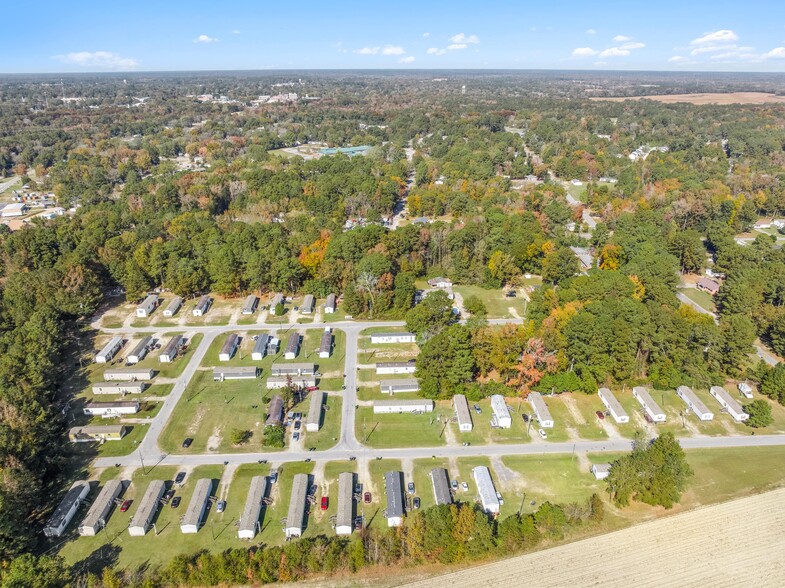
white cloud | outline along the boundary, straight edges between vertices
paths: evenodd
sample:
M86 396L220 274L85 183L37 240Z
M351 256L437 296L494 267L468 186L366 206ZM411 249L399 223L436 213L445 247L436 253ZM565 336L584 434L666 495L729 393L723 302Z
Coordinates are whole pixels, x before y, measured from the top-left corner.
M427 49L426 53L430 55L443 55L447 52L445 51L447 50L434 47L432 47Z
M234 35L240 35L241 33L241 31L236 29L232 31L233 36Z
M355 53L357 53L361 55L375 55L379 53L380 49L380 47L364 47L358 50L355 50Z
M572 52L572 57L589 57L597 55L598 51L592 48L588 47L582 47L580 48L575 48Z
M213 38L205 34L202 34L193 40L194 43L212 43L219 42L219 39L215 38Z
M455 44L448 45L447 50L460 50L465 49L469 46L468 45L464 43L453 43Z
M462 44L479 44L480 41L478 36L473 34L467 36L463 33L459 33L451 37L450 38L451 43L459 45Z
M689 45L707 45L726 44L734 42L739 39L738 35L731 30L719 30L713 32L707 33L702 36L691 41Z
M586 34L593 35L597 34L597 32L595 29L591 28L590 28L585 31Z
M617 36L613 37L613 41L619 43L630 41L632 40L632 38L624 35L615 35Z
M430 32L426 32L422 34L423 39L424 38L428 38L430 36Z
M104 51L100 51L90 52L84 51L57 55L52 58L63 63L93 69L122 71L135 69L139 65L136 60L129 58L123 57L116 53Z
M695 56L708 53L716 53L716 52L732 50L738 47L734 44L724 44L720 45L708 45L695 47L691 52L691 55Z
M413 63L415 61L415 57L411 56L407 56L402 58L398 60L398 63L407 64Z
M402 47L398 46L387 45L382 48L382 55L401 55L405 53L405 51Z
M686 57L685 57L677 55L668 59L668 62L675 63L683 62L686 61Z
M761 57L764 59L778 58L780 59L785 58L785 47L777 47L765 53Z
M626 49L622 49L621 47L612 47L601 52L599 56L602 58L611 57L621 57L630 55L630 51Z
M639 42L627 42L629 43L625 43L620 46L621 49L630 50L641 49L647 46L643 43Z

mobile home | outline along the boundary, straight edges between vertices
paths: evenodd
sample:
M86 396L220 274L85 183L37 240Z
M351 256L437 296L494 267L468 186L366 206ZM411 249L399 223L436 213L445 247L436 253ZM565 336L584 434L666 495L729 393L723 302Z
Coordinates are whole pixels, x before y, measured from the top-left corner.
M143 302L136 308L136 316L139 318L145 318L149 317L158 304L158 295L152 294L145 298Z

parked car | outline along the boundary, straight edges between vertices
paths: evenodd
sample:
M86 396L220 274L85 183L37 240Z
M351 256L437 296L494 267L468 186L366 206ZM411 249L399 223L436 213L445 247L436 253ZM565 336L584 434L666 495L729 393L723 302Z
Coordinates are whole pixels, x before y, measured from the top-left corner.
M175 494L175 490L173 489L169 489L164 495L164 499L167 501L171 500L174 496Z
M481 414L482 413L482 409L481 408L478 404L474 404L473 408L477 414Z
M181 485L186 477L186 473L184 472L178 472L174 480L176 484Z
M278 474L277 470L272 470L270 473L269 477L270 479L270 483L276 483L278 479Z
M364 495L363 499L365 504L367 504L371 503L372 499L372 496L370 492L365 492Z
M356 520L355 521L355 530L360 531L362 530L363 525L362 518L357 517L359 518Z
M124 512L128 511L133 501L132 499L124 500L120 507L120 512Z
M496 494L496 496L498 500L500 505L503 505L504 503L503 497L502 497L501 493L497 491Z
M300 437L300 433L298 432L294 432L293 435L293 439L294 441L298 441Z
M226 505L226 501L224 500L220 500L222 501L218 501L216 508L216 512L221 513L225 511Z
M307 458L303 461L306 463L310 463L312 460L311 458Z
M461 487L463 491L468 491L469 489L468 483L466 482L462 482Z
M310 386L305 389L309 392L311 392L318 391L320 387L316 386Z
M301 427L301 422L300 420L296 420L294 424L294 429L295 431L299 431Z
M415 486L413 482L409 482L407 486L407 490L409 494L414 494L415 492Z
M419 509L421 504L420 499L419 497L415 497L413 500L413 508L415 509Z
M327 496L323 496L321 499L321 510L324 511L328 509L329 502L329 498Z
M544 439L547 439L547 434L541 427L538 431L539 435Z
M354 493L357 494L361 493L362 491L362 484L358 483L354 485Z
M193 439L191 438L187 438L183 441L182 446L184 448L189 448L193 442Z
M350 456L349 459L350 462L356 461L356 456Z
M181 501L181 497L180 496L176 496L172 501L171 504L171 508L176 508L180 505Z
M605 415L603 411L598 410L596 413L597 417L601 420L603 420L605 419Z
M451 488L453 491L457 491L458 487L458 483L456 480L452 480L451 483Z
M522 417L524 421L524 422L528 423L530 418L528 414L527 413L523 413Z

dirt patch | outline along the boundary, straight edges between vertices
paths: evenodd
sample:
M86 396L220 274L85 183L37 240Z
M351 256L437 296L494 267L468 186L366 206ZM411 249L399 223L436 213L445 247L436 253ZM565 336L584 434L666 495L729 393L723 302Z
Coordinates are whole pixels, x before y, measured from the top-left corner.
M610 439L620 439L621 436L616 426L606 418L598 421L601 427L606 433Z
M225 467L221 477L219 488L220 488L219 499L226 500L227 498L230 486L238 466L238 464L230 464Z
M561 398L569 411L573 419L577 425L583 425L587 424L585 419L583 415L580 411L573 397L568 395L562 395Z
M221 427L216 427L214 430L212 435L208 438L207 445L207 451L214 452L218 450L220 446L222 440L221 431Z
M196 434L199 429L201 422L205 415L207 411L207 407L203 405L198 408L195 416L193 420L189 426L186 432L186 436L192 436Z
M741 104L776 104L785 103L785 97L769 93L757 92L732 92L730 93L704 93L686 94L656 95L629 97L599 98L590 98L594 101L605 101L620 102L628 100L635 101L646 99L670 104L675 103L688 103L696 105L716 104L720 105Z
M495 456L490 458L490 463L496 475L496 480L501 488L508 489L519 488L523 486L523 477L517 472L509 468L504 464L499 456Z
M520 319L521 318L516 309L512 307L508 307L508 311L511 316L516 319Z

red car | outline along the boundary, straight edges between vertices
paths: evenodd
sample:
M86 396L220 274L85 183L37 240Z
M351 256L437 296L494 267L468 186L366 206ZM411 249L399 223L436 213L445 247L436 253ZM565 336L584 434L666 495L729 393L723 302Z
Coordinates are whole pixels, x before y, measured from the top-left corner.
M309 392L317 391L319 390L318 386L310 386L305 389Z
M605 420L605 416L604 412L598 410L596 413L597 417L601 420Z
M369 492L365 492L364 497L364 503L368 504L371 503L372 497L371 493Z
M121 504L120 511L123 512L127 512L130 507L133 501L133 500L128 499L130 500L126 500Z
M324 511L328 509L329 502L329 498L327 496L323 496L321 499L321 510Z

